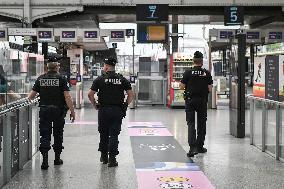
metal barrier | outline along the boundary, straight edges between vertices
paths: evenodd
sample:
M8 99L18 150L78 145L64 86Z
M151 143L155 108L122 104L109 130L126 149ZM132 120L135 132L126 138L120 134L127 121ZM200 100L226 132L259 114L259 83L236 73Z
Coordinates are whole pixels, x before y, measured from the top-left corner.
M264 152L266 152L274 157L278 160L284 161L284 137L283 128L284 124L282 123L282 119L284 111L281 110L284 108L284 103L276 101L255 97L248 95L247 97L250 103L250 144L255 146Z
M30 101L26 98L24 98L7 104L0 107L0 134L1 132L0 141L0 187L6 183L27 163L38 150L39 143L38 124L38 108L34 104L39 100L37 99Z

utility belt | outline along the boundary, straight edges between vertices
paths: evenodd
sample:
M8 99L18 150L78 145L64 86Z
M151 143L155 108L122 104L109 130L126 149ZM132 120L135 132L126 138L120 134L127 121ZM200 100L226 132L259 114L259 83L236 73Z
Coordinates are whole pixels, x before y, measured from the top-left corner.
M190 92L184 91L184 100L188 100L194 98L203 98L207 99L207 95L201 94L191 94Z
M53 105L39 105L40 108L51 108L64 109L68 110L67 106L63 106Z

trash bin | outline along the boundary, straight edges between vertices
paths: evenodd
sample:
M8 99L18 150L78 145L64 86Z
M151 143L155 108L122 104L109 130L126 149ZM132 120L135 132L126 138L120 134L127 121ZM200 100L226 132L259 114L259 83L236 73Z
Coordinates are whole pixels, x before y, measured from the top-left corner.
M136 103L136 84L131 84L132 89L134 94L134 97L132 101L129 105L130 110L131 109L135 109Z

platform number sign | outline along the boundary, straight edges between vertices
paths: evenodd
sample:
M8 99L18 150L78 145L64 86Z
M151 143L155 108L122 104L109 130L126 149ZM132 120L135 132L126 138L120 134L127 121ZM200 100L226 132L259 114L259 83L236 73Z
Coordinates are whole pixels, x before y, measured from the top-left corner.
M229 7L225 7L224 10L224 25L227 26L240 25L244 25L244 8L242 7L235 6L231 6Z
M164 21L168 21L169 8L168 4L137 4L136 7L136 21L154 21L159 22Z

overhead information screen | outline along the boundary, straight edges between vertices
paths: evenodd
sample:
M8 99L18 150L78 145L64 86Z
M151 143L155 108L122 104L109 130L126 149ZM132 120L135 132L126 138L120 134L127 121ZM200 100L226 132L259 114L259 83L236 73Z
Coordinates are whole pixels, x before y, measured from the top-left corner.
M229 39L233 37L233 31L220 31L219 36L220 39Z
M85 38L89 38L93 39L94 38L98 38L98 32L96 31L84 31L84 36Z
M0 38L6 38L6 31L4 30L0 30Z
M166 43L168 40L168 25L164 24L155 24L151 25L147 24L138 24L137 29L138 29L137 34L138 32L138 43Z
M62 38L75 38L75 33L77 32L73 31L62 31Z
M136 21L168 21L169 8L168 4L137 4L136 7Z
M271 40L282 40L282 32L269 32L268 34L268 38Z
M110 42L125 42L125 30L111 30L110 33Z
M253 39L251 40L255 39L259 39L260 37L260 32L247 32L246 35L247 40L248 39Z
M38 31L38 36L40 39L51 38L52 38L52 31Z

